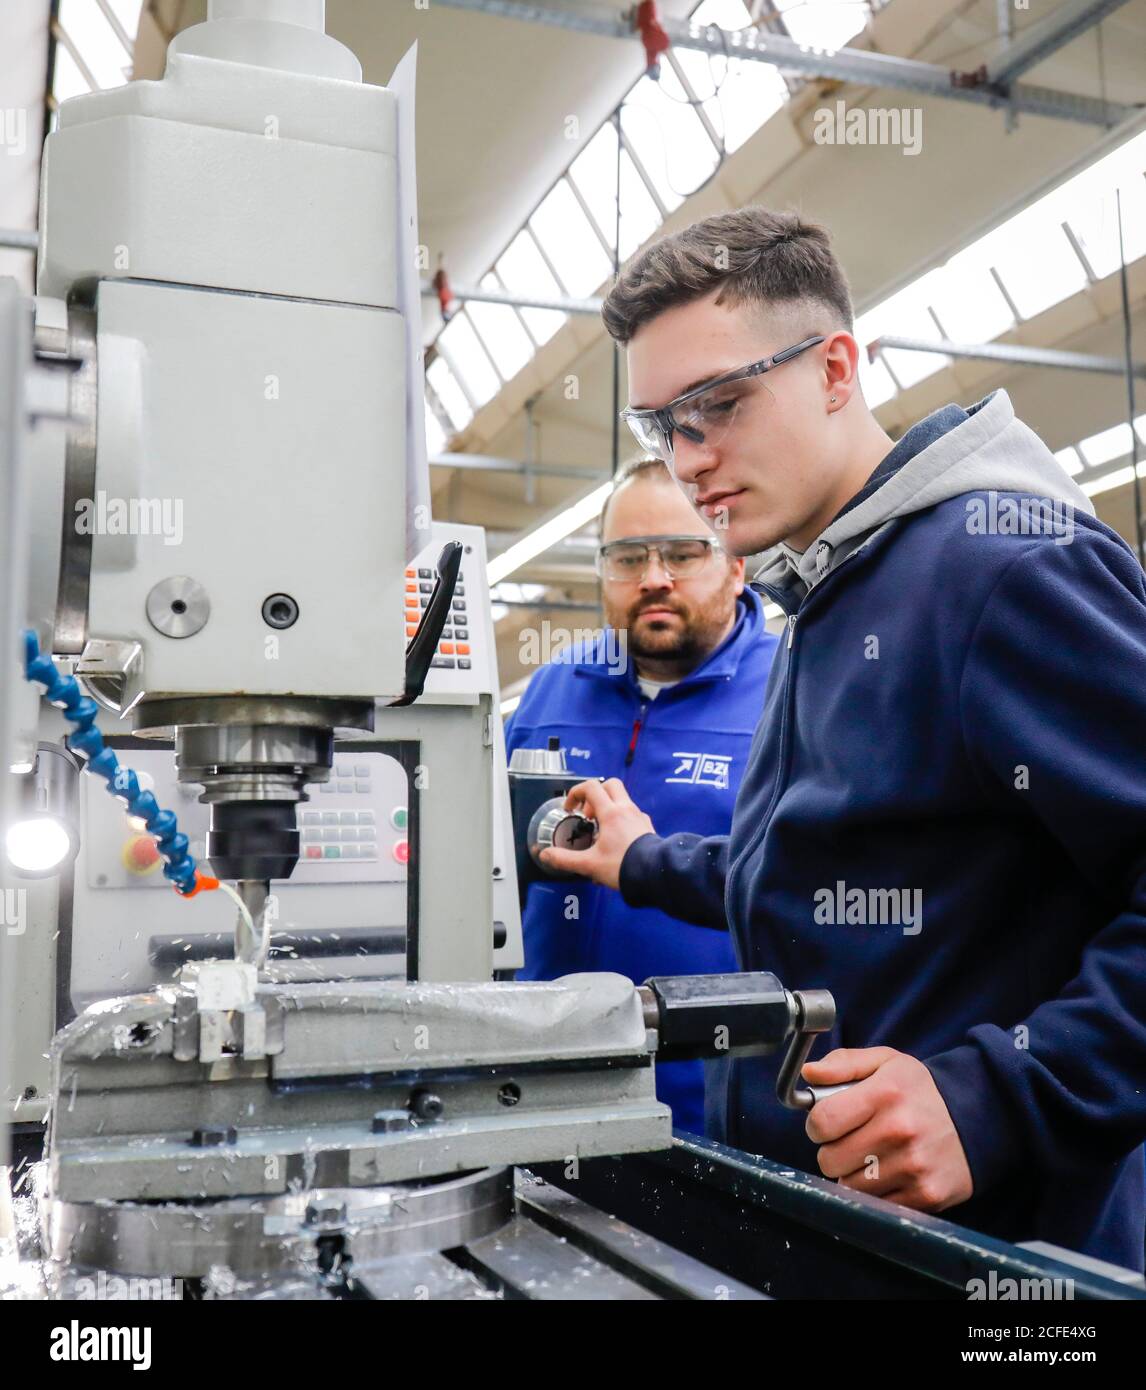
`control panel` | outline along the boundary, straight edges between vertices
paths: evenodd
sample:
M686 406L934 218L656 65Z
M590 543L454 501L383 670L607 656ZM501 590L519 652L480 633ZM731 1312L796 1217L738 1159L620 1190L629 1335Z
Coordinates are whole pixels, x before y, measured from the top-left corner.
M350 758L336 754L330 782L308 786L309 800L299 805L300 857L290 883L405 883L409 854L406 773L395 759L380 751L358 751ZM81 866L89 889L170 890L153 837L109 797L101 781L85 776L80 781L83 803ZM178 782L172 754L164 750L134 748L120 755L163 806L173 807L196 860L205 860L209 807L198 800L202 787Z
M461 541L464 549L450 612L431 663L425 687L427 692L498 694L492 627L489 612L484 533L480 528L433 523L431 541L405 570L404 589L405 633L408 641L413 638L435 587L437 561L444 545L451 540Z

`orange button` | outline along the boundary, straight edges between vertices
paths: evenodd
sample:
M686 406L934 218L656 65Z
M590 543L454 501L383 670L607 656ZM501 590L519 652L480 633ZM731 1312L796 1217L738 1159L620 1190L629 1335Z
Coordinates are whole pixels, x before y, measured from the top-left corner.
M417 626L406 625L406 637L412 637L416 635L418 630Z
M454 644L451 642L441 642L439 645L440 652L444 655L454 655Z
M148 835L139 835L131 838L125 843L122 853L123 864L131 874L144 875L153 871L159 863L160 855L154 839Z
M456 648L457 654L460 655L470 655L470 645L467 643L459 643Z
M422 612L418 609L405 609L405 617L406 621L416 623L420 622Z
M417 583L411 583L407 582L405 586L405 592L416 594L418 593L418 587Z
M410 579L416 578L416 570L411 568L405 570L405 578Z

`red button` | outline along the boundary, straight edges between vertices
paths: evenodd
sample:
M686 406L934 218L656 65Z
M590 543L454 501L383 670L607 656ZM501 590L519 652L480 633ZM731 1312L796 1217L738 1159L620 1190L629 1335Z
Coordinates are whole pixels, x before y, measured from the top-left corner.
M322 846L311 845L306 847L305 854L308 859L322 859Z
M409 845L408 841L403 839L396 842L392 849L392 853L395 860L402 864L408 863L409 857Z
M123 850L123 862L129 872L139 875L146 874L154 870L161 858L154 839L148 835L140 835L127 840Z

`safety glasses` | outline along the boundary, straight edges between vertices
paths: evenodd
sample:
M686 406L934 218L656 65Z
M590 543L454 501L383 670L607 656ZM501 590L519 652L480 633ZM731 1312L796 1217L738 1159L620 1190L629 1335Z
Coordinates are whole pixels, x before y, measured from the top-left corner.
M626 408L621 414L641 447L650 454L671 465L674 452L674 434L679 433L694 444L716 448L735 424L747 414L758 397L758 379L765 373L794 359L807 350L825 341L825 336L808 337L795 345L696 387L659 408L638 409Z
M651 555L655 550L665 571L672 580L686 579L695 576L708 564L718 543L713 539L691 536L646 536L618 540L599 547L596 567L600 577L616 582L635 582L643 579L651 561Z

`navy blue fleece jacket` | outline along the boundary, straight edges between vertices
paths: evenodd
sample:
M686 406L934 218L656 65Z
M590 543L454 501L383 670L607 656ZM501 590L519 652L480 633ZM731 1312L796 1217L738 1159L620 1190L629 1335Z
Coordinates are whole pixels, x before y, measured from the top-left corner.
M805 553L779 547L757 581L789 615L728 838L644 836L628 849L620 874L624 898L732 932L741 969L775 971L789 988L829 987L837 998L838 1025L817 1049L887 1045L925 1060L948 1107L971 1167L975 1192L950 1218L1010 1240L1042 1238L1138 1269L1143 1267L1146 1111L1146 589L1141 568L999 391L969 412L946 410L907 435L889 464ZM773 1097L777 1058L732 1059L725 1108L726 1142L816 1172L802 1114L783 1110Z

